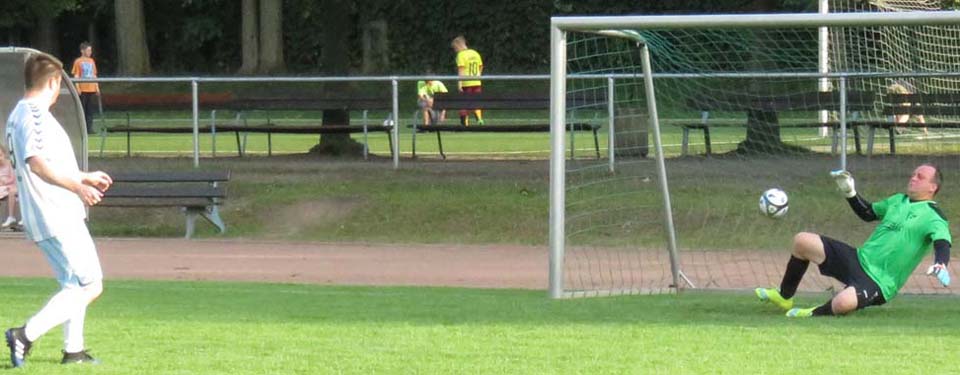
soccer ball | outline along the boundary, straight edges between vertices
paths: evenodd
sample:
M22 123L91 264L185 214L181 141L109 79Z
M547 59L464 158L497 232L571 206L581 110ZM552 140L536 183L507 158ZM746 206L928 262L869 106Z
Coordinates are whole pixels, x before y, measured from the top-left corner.
M788 212L788 199L787 195L783 190L776 188L772 188L765 191L761 196L759 202L759 208L761 213L766 216L772 218L781 218Z

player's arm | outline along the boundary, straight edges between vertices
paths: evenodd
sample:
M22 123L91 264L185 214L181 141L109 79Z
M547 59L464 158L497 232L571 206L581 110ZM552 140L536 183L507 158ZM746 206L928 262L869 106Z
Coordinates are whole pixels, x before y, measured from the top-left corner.
M880 217L873 209L873 205L868 201L856 192L854 180L852 176L848 171L842 170L831 171L831 177L833 177L839 190L843 193L853 211L864 221L872 221L876 220Z
M949 241L941 239L934 241L935 258L933 266L928 267L927 274L936 277L941 284L945 287L949 286L951 282L951 278L947 266L949 262L951 245Z
M863 220L868 222L877 220L879 218L873 209L872 204L860 195L858 194L853 197L847 198L847 201L855 213Z
M102 190L106 190L113 183L109 176L102 172L83 173L77 178L58 173L52 169L42 157L34 156L27 159L27 163L30 167L32 172L48 183L61 187L78 195L84 203L90 206L96 205L102 200L103 194Z

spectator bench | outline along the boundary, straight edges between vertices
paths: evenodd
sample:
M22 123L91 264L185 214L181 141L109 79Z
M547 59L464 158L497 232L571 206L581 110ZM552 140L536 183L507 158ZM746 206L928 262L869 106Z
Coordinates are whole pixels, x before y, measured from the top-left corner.
M196 220L201 217L212 224L223 234L226 230L226 226L220 215L220 207L226 197L226 192L222 184L230 180L231 175L229 171L186 171L184 172L126 172L110 174L115 184L105 192L103 200L97 207L180 207L186 218L186 227L185 238L191 238L195 232Z
M435 95L433 109L437 111L447 110L447 121L458 121L458 115L453 111L479 109L486 111L491 110L539 110L548 111L550 107L550 97L540 94L503 94L483 93L477 94L447 93ZM478 125L469 113L473 124L469 126L455 125L432 125L424 126L416 122L408 127L413 129L412 144L412 154L416 157L416 133L434 132L437 137L438 149L442 159L447 159L443 146L441 133L446 132L473 133L527 133L550 132L551 128L549 123L531 124L514 124ZM567 123L567 131L571 131L571 158L575 155L574 132L579 131L589 131L593 134L596 157L600 158L598 130L602 129L600 125L581 122ZM596 98L589 98L567 99L567 108L596 106L598 110L602 105L605 112L605 97L601 96Z

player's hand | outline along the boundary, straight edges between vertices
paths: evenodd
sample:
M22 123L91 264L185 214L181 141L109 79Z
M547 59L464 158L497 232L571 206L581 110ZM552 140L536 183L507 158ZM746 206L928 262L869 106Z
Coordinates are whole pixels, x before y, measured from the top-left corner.
M111 177L105 173L101 171L94 171L96 172L86 173L84 176L82 182L86 185L91 186L103 192L107 190L111 186L113 182Z
M76 192L75 192L85 204L89 206L93 206L101 202L103 195L101 191L94 187L89 185L84 184L80 184Z
M945 287L950 286L951 278L949 274L949 271L945 265L937 263L929 267L927 271L927 275L933 276L937 278L940 283Z
M835 170L830 172L831 176L835 181L839 190L843 193L845 197L850 198L854 197L858 194L855 190L855 184L854 180L852 176L848 171L842 170Z

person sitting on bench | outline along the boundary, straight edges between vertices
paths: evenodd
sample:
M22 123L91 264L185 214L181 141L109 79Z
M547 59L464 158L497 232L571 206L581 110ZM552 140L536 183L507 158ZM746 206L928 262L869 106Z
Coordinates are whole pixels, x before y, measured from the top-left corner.
M437 124L438 125L445 120L446 110L441 110L438 117L437 111L433 109L434 97L435 93L448 93L446 86L440 81L434 80L417 81L418 105L422 112L423 124L425 126ZM432 75L434 72L428 71L426 75Z
M17 223L16 217L17 201L17 193L16 182L11 162L8 158L6 151L0 148L0 199L6 198L7 202L7 219L0 225L0 229L6 230Z
M896 80L887 89L888 93L893 94L915 94L916 92L913 85L906 81L902 80ZM914 115L906 114L900 114L892 116L895 124L909 124L911 117L915 118L918 124L925 124L925 117L921 114ZM897 134L902 134L906 128L897 126L896 131ZM926 126L922 126L922 131L924 136L928 136L928 130ZM911 105L910 103L901 103L900 106L907 107Z

